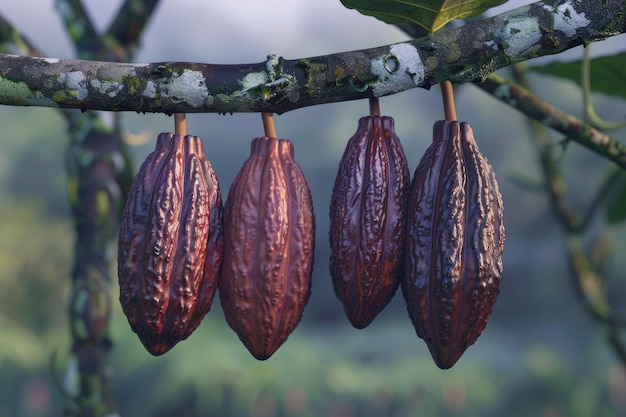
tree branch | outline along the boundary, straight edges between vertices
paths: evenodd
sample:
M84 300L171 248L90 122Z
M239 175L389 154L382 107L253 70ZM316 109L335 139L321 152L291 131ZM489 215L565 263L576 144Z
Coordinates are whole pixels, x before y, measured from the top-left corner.
M108 31L108 35L116 39L117 43L124 45L124 49L132 55L138 47L140 36L148 21L151 17L160 0L125 0Z
M55 5L64 23L67 32L75 46L79 58L84 59L97 59L97 53L100 48L100 38L87 12L84 7L81 0L55 0Z
M572 140L586 147L596 153L612 161L626 170L626 147L619 142L586 123L542 100L521 86L496 75L490 75L486 81L477 85L503 102L515 108L530 118L566 135L567 139Z
M421 39L369 49L287 61L278 55L270 55L265 63L229 65L171 62L133 65L91 61L63 60L0 55L0 104L124 111L176 113L213 112L267 112L280 113L312 105L389 95L417 87L427 88L444 80L460 83L483 80L494 71L514 63L545 55L556 54L577 46L625 32L626 4L620 0L546 0Z

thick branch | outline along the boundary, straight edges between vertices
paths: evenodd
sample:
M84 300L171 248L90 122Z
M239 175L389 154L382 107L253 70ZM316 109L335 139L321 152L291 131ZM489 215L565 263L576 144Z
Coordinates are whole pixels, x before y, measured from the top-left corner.
M287 61L276 55L270 55L266 62L254 64L224 65L172 62L132 65L90 61L46 59L4 55L0 57L0 104L143 112L185 113L202 112L245 112L258 111L280 113L310 105L389 95L417 87L427 88L446 79L458 83L483 80L496 69L543 55L555 54L576 46L626 32L624 20L626 4L620 0L546 0L458 28L417 40L369 49Z

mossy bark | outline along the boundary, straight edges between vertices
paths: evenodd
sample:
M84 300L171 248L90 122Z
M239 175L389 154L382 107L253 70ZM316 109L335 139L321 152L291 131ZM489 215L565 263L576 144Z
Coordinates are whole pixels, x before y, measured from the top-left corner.
M428 88L446 79L456 84L483 80L494 71L515 63L546 55L560 53L568 49L626 32L625 3L619 0L547 0L522 7L454 29L440 31L430 36L401 43L368 49L293 60L270 54L265 62L250 64L224 65L178 62L168 62L145 64L127 64L93 61L93 54L87 56L90 60L64 60L6 55L0 55L0 104L46 106L77 109L174 113L212 112L223 113L246 112L262 112L281 113L298 108L319 104L389 95L413 88ZM91 45L85 39L80 44Z

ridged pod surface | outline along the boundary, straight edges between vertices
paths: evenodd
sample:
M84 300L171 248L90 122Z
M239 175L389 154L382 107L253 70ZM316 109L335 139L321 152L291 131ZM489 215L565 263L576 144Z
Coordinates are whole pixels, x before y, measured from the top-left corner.
M348 142L340 163L332 195L330 209L330 243L331 249L330 270L335 293L343 305L347 316L353 326L360 329L368 326L390 301L398 288L402 271L406 202L410 184L407 161L399 139L395 133L393 117L367 116L359 119L357 131Z
M195 330L211 307L217 286L222 257L222 201L218 182L211 165L205 156L201 138L162 132L158 137L155 151L148 156L134 179L123 213L119 237L118 272L121 306L133 330L146 348L152 355L161 355L186 338Z
M452 367L468 347L475 342L485 327L499 291L502 274L502 255L505 237L502 200L493 169L478 148L470 124L453 121L437 121L434 126L434 139L415 171L408 202L405 256L405 275L402 281L402 288L408 311L418 336L425 340L436 364L443 369Z
M288 140L265 137L259 137L252 140L251 153L232 183L224 208L224 238L223 267L219 282L221 303L228 323L254 357L260 360L266 360L282 345L298 324L310 295L314 248L314 217L311 194L303 173L294 158L293 144Z

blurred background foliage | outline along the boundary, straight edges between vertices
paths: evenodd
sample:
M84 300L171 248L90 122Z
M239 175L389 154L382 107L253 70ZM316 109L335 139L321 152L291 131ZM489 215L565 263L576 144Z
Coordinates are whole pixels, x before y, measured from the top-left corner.
M411 326L400 293L366 330L352 329L333 293L328 270L328 207L337 166L346 141L355 132L358 118L367 114L368 102L348 102L302 109L275 117L279 137L293 139L297 157L311 186L317 218L316 258L312 295L299 327L273 357L264 362L255 361L224 322L218 297L199 330L164 356L150 357L130 329L117 301L117 287L113 285L112 365L120 415L137 417L252 416L256 417L467 416L619 417L626 414L626 371L607 344L608 332L589 317L577 293L566 260L566 243L542 189L536 153L525 118L470 85L457 88L459 119L471 122L480 147L494 165L504 199L507 236L501 293L486 331L451 370L439 371ZM70 338L67 315L73 232L67 199L64 162L67 140L63 119L52 109L1 107L0 118L3 133L0 148L0 417L57 417L61 402L57 385L72 376L68 355ZM212 53L216 44L187 41L183 49L176 49L176 34L160 38L157 30L173 18L160 8L144 39L146 52L140 58L152 61L171 59L212 62L253 62L276 50L297 57L336 51L336 45L318 38L306 44L307 28L299 39L270 45L253 45L253 55L245 47L235 55ZM263 133L259 114L240 114L231 116L188 115L188 132L201 136L219 178L224 195L249 150L250 139ZM382 113L393 116L410 165L413 170L431 140L433 122L442 117L438 91L411 91L381 99ZM573 204L584 209L611 164L575 144L562 148L560 136L552 135ZM136 167L152 149L158 132L173 130L173 120L163 115L122 114ZM624 303L626 258L618 256L626 246L626 231L621 223L607 229L607 245L614 252L607 269L609 296L616 314L626 314ZM573 83L533 74L529 78L541 96L574 115L582 113L581 93ZM351 16L361 31L377 29L379 43L359 36L354 48L403 39L400 33L359 16ZM626 111L625 101L596 95L597 111L609 119L621 119ZM608 52L620 48L623 37L604 42ZM233 30L232 46L253 33ZM565 55L580 59L580 48ZM623 141L623 131L613 135Z

